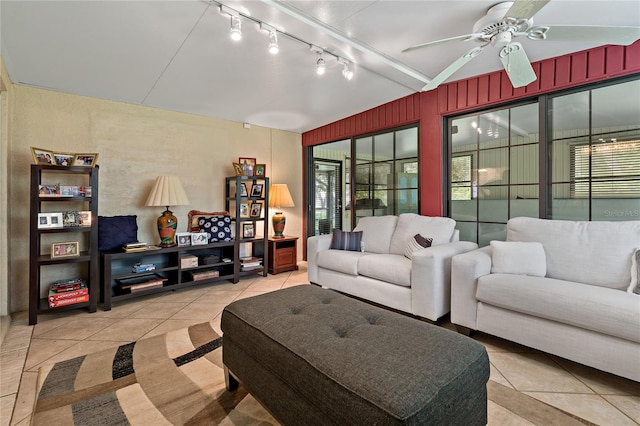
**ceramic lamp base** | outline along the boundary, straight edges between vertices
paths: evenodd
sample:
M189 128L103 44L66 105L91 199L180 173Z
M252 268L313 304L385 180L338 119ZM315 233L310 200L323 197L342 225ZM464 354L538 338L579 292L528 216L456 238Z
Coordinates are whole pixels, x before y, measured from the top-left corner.
M175 240L175 236L177 228L177 218L173 214L167 207L167 210L158 218L157 222L157 226L160 237L160 247L171 247L176 245Z
M272 218L272 222L274 233L273 238L284 238L284 230L286 222L286 218L283 212L276 212Z

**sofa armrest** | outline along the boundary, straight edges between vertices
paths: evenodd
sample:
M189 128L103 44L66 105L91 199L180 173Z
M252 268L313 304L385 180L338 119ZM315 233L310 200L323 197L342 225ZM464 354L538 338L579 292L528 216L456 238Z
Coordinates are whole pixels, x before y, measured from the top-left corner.
M318 277L317 254L318 252L329 249L331 244L332 235L320 235L316 236L312 236L307 239L307 254L308 276L310 282L314 283L318 283Z
M451 283L451 323L463 326L473 330L477 330L477 301L476 297L477 289L477 279L482 276L490 274L492 262L491 257L492 252L490 245L467 253L456 255L452 260Z
M477 249L477 244L464 241L459 241L422 249L414 253L412 258L411 281L411 300L413 314L421 316L434 321L449 312L451 296L450 290L451 274L451 260L455 255Z

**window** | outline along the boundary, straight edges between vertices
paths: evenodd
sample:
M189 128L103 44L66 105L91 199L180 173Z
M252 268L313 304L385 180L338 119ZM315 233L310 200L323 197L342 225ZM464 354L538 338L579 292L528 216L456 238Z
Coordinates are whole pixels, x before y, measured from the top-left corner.
M451 200L471 200L472 196L472 182L471 178L472 160L472 155L463 155L461 156L456 156L452 158L451 167Z

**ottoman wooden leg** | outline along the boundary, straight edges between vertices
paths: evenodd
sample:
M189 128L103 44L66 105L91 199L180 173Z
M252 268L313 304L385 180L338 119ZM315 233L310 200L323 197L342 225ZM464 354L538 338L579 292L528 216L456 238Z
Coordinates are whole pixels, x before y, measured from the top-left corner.
M229 391L234 391L238 389L239 383L236 379L231 373L225 364L224 369L225 381L226 389Z

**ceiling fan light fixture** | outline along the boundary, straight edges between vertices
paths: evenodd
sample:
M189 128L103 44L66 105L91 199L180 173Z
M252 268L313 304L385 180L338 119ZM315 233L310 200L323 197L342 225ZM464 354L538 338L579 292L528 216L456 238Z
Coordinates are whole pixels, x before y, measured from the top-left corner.
M546 35L547 31L551 28L544 26L537 26L539 27L534 27L527 31L527 38L531 39L532 40L544 40L546 39Z

